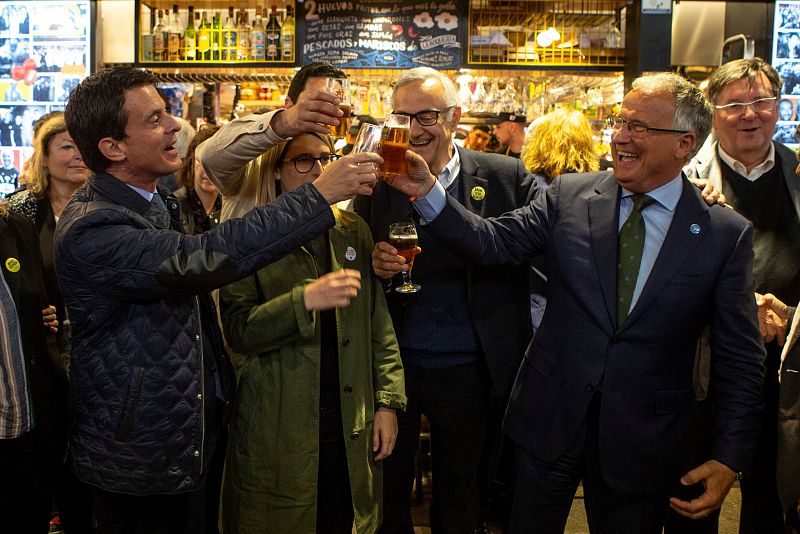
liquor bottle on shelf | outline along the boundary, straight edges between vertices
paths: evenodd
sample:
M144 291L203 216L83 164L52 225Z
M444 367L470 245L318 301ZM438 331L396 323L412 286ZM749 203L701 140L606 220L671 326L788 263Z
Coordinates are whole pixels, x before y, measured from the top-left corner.
M193 6L188 6L188 20L186 28L184 32L184 56L186 61L195 61L196 57L197 37L194 22L194 10Z
M211 59L211 25L208 21L206 11L203 11L201 21L198 27L197 34L197 59L201 61L207 61Z
M256 12L251 31L250 32L250 50L249 59L257 61L263 61L265 57L265 35L263 22L260 8L256 8Z
M228 11L228 16L223 30L222 39L223 46L222 53L222 59L225 61L232 61L236 59L237 35L233 6L229 6Z
M149 32L147 33L142 32L141 47L142 45L141 56L143 61L153 61L153 47L154 29L156 25L155 14L155 10L150 10L150 17Z
M292 6L286 6L286 16L281 26L281 53L283 61L294 61L295 20L293 14L293 10Z
M198 45L199 47L200 31L202 27L201 11L196 10L194 14L195 19L194 21L194 25L196 29L196 46L195 57L197 61L203 61L203 55L197 48Z
M248 60L249 54L249 33L247 12L240 9L239 16L239 21L237 31L237 54L236 59L239 61L244 61Z
M219 12L215 12L213 19L212 28L212 60L219 61L221 57L221 18Z
M277 9L275 5L272 5L270 18L266 30L266 59L269 61L279 61L282 59L281 50L281 25L277 15Z
M164 38L165 32L165 28L163 24L163 11L158 9L157 14L156 24L153 28L152 32L153 36L153 61L164 61L166 54L166 42Z
M181 58L181 31L180 20L178 10L178 5L174 3L173 8L172 16L169 21L168 32L168 42L167 47L168 51L167 56L168 61L173 62L178 62Z

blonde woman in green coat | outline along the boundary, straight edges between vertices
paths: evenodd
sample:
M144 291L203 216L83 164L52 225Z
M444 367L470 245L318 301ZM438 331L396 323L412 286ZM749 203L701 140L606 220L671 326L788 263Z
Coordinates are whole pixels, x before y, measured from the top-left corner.
M397 343L380 284L372 277L370 253L374 245L367 225L357 215L335 209L336 227L253 275L220 290L221 315L226 338L235 351L249 355L242 368L231 422L223 490L223 524L225 534L263 533L350 533L354 524L358 533L376 532L381 522L382 482L380 461L392 452L397 432L396 410L405 408L403 373ZM314 180L336 156L328 135L304 134L268 149L259 158L258 172L243 172L242 191L259 189L263 199ZM237 207L230 205L222 214L237 212Z

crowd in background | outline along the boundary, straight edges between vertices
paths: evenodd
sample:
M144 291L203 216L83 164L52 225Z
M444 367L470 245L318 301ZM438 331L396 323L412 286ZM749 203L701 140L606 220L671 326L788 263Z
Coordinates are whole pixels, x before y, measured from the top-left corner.
M430 524L433 533L487 533L491 522L510 532L562 532L578 483L583 483L591 532L717 532L719 508L735 479L742 483L741 533L800 532L800 446L797 323L793 305L800 301L800 185L796 154L772 139L781 116L779 74L756 58L730 62L713 73L705 94L675 74L640 77L611 118L613 169L601 171L590 124L581 112L557 109L535 120L508 111L454 142L462 114L456 87L446 75L425 67L405 71L392 90L393 113L410 117L410 143L403 177L379 181L377 154L351 152L360 125L378 122L367 115L352 121L344 149L336 152L329 128L344 119L324 83L345 73L328 63L307 64L293 77L284 108L196 130L168 114L152 74L119 66L90 76L71 94L66 110L41 117L33 128L33 155L24 168L25 185L0 206L0 474L0 513L11 532L46 532L55 509L66 533L414 532L411 512L422 421L430 431L432 489ZM394 291L410 265L389 242L389 225L414 221L419 238L413 278L423 289L411 296ZM352 199L352 212L336 206Z

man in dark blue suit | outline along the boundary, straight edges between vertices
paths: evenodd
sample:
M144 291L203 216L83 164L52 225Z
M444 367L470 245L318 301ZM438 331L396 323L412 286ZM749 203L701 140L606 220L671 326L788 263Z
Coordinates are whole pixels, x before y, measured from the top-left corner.
M424 252L416 260L413 278L423 289L411 295L396 293L390 286L386 294L404 365L408 403L405 413L398 413L399 436L393 455L384 460L384 519L381 534L412 534L411 502L416 453L419 443L421 413L427 416L430 426L433 484L431 511L431 529L434 534L474 533L480 522L480 478L487 475L481 467L481 444L499 435L502 411L532 331L528 297L528 277L526 265L489 269L473 262L463 261L419 227L419 242ZM429 67L407 70L396 83L393 92L393 112L410 116L410 150L422 157L432 172L465 208L479 216L495 216L529 203L534 179L517 159L455 147L452 137L462 114L456 87L448 77ZM357 197L354 209L369 223L376 243L374 255L397 252L387 242L390 223L412 220L413 208L406 196L379 181L370 197ZM389 285L401 266L395 264L382 268L373 264L375 271Z
M446 195L416 154L407 153L408 174L390 183L412 197L429 233L473 261L488 264L518 264L537 254L544 254L549 267L548 304L539 331L527 351L514 386L503 427L518 447L519 468L512 519L513 532L562 532L578 482L583 479L588 520L592 532L661 533L667 504L688 517L703 517L720 506L738 473L748 468L760 423L764 351L758 328L752 276L752 225L730 209L706 205L680 171L700 146L711 128L711 107L700 91L675 74L661 74L637 79L623 101L619 115L611 119L614 172L563 176L528 206L490 220L477 217ZM717 411L714 448L708 460L686 473L675 473L676 452L686 432L694 405L692 374L696 342L707 323L712 329L711 395ZM669 497L676 478L684 485L702 482L703 493L689 502Z

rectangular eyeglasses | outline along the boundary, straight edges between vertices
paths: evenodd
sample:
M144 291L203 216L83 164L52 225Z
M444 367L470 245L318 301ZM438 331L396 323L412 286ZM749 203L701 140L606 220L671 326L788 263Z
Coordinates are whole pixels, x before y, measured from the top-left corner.
M620 130L623 125L627 125L629 133L632 135L641 137L645 135L649 132L686 133L690 132L683 130L668 129L651 127L644 123L639 121L625 119L619 116L608 116L606 122L608 127L614 130Z
M722 105L714 105L715 109L719 110L722 115L729 117L737 117L745 113L748 106L752 108L755 113L763 113L771 111L774 109L777 98L776 96L757 99L753 101L745 103L739 102L734 102Z

